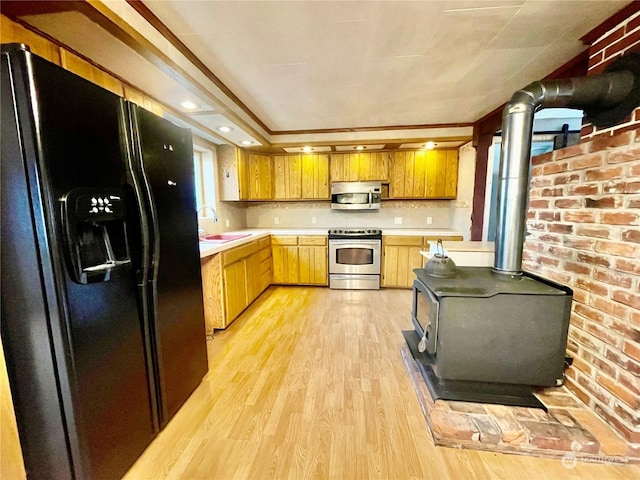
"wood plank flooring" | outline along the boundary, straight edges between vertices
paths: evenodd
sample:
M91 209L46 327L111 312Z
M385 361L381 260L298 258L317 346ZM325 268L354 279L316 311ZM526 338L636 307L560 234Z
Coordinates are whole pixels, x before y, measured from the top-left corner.
M426 479L617 479L640 478L640 467L580 463L573 469L564 468L560 460L499 454L434 446L399 351L403 341L401 330L410 328L411 291L407 290L343 291L309 287L276 287L272 286L239 319L209 342L210 371L193 395L127 474L125 479Z

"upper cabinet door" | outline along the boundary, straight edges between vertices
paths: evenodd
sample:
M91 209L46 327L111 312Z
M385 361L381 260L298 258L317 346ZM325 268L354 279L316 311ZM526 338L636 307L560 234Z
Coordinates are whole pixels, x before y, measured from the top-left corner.
M380 181L385 182L389 181L389 160L391 156L390 152L362 152L358 153L349 153L345 154L339 153L331 155L331 181Z
M457 194L458 166L458 152L454 150L433 150L429 151L394 151L391 157L389 198L416 199L455 199Z

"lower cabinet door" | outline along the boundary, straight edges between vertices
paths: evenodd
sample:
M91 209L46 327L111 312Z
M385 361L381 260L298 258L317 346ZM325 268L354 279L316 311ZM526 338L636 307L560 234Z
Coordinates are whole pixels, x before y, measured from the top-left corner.
M223 280L225 292L225 307L227 319L227 325L240 314L249 303L247 299L246 264L246 260L242 259L225 267L223 271Z
M298 246L288 246L272 245L273 283L280 284L299 284L299 263Z

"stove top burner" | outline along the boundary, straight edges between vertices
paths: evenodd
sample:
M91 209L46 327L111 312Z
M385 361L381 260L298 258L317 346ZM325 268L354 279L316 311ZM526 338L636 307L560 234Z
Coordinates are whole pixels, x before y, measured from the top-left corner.
M381 239L382 235L382 230L375 228L358 228L354 229L346 228L341 229L330 229L328 232L329 239L351 238L368 239Z

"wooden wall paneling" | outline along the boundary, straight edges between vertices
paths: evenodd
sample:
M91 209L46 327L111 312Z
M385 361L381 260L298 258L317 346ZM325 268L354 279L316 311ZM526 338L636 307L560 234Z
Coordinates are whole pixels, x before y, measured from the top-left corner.
M0 43L22 43L30 47L31 52L57 65L61 65L60 50L59 46L45 38L27 29L18 23L14 22L4 15L0 15Z

